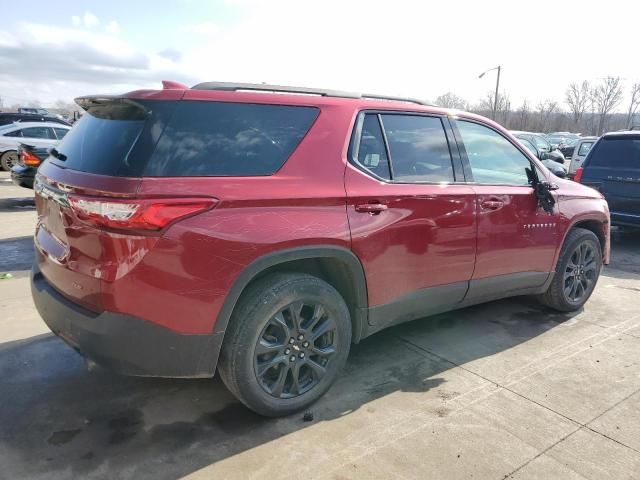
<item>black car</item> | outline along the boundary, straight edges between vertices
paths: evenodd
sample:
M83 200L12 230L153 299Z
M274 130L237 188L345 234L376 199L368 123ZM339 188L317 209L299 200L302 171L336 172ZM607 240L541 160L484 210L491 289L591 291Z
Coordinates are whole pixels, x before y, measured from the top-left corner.
M582 167L577 169L574 180L597 189L602 193L608 202L611 215L611 221L613 225L629 226L640 228L640 131L628 131L626 132L614 132L603 135L592 148L585 160Z
M26 113L0 112L0 126L10 124L16 122L53 122L62 124L70 126L70 123L57 117L49 115L45 115Z
M563 165L555 161L550 159L548 153L540 150L529 140L525 138L517 136L516 134L516 138L535 156L555 175L561 178L565 178L567 175L567 168Z
M510 131L517 139L525 139L532 143L539 151L547 153L549 159L563 165L565 162L565 158L562 152L552 146L545 137L539 134L519 131Z
M570 138L565 138L557 145L557 149L563 154L565 158L570 158L572 157L578 140Z
M11 176L13 183L19 186L33 189L35 175L39 166L49 155L47 147L36 147L25 144L20 144L18 151L19 158L18 163L11 168Z

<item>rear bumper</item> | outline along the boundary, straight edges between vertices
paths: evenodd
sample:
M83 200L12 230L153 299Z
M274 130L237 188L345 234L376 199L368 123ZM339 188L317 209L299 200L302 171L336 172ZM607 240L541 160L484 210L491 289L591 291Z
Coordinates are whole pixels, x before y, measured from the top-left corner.
M35 266L31 274L31 286L33 299L39 313L50 329L83 356L101 366L124 375L171 377L210 377L214 375L217 361L223 338L223 333L201 335L183 335L158 325L133 317L111 312L94 313L66 299L52 287Z
M33 189L35 174L37 170L36 168L18 165L14 165L11 170L11 178L13 183L18 186Z

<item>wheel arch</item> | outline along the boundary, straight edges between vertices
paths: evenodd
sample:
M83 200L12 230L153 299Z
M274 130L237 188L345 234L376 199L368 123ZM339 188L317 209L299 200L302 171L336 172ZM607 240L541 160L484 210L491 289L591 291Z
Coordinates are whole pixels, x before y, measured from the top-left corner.
M581 216L572 220L568 227L565 231L554 261L554 265L556 265L558 261L560 251L570 231L576 228L582 228L593 232L599 240L602 251L604 264L609 264L609 232L610 224L608 216L597 214L592 214L590 215Z
M236 279L223 304L214 327L214 332L223 334L227 327L234 309L246 288L255 281L271 273L284 271L306 273L319 277L334 287L344 298L351 314L352 330L352 340L355 344L361 339L367 322L367 311L368 302L366 282L364 270L360 261L353 252L345 248L334 246L308 246L283 250L267 254L255 260L246 267Z

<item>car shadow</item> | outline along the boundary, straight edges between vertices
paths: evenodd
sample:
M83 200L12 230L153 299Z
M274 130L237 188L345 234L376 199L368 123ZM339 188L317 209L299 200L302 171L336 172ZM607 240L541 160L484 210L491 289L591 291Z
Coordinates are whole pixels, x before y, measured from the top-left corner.
M427 318L385 330L352 347L346 368L332 389L306 413L302 412L281 419L268 419L254 414L234 399L218 378L186 380L122 377L101 369L87 371L81 358L53 335L42 335L24 340L0 344L0 461L5 476L23 478L28 476L100 478L177 478L224 459L308 427L345 417L365 407L373 413L376 400L398 392L436 393L446 399L456 395L447 385L445 373L465 363L510 349L550 330L572 317L551 312L526 299L510 299Z
M4 239L0 239L0 273L5 272L20 272L29 271L33 263L34 255L34 248L33 235L25 236Z
M611 277L623 279L631 279L636 278L640 273L640 262L638 254L640 250L640 229L622 229L613 227L611 233L611 253L610 264L604 270L604 274Z
M21 197L19 198L6 198L0 199L0 212L32 211L36 209L34 197Z

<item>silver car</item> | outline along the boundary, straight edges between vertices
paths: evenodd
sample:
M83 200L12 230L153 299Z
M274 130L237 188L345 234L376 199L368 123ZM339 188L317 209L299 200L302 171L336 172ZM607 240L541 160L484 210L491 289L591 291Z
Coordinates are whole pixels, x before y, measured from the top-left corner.
M24 143L32 146L49 148L54 146L64 137L71 127L57 123L47 122L18 122L8 125L0 126L0 166L5 170L10 170L13 165L18 162L18 155L17 151L20 143Z
M587 155L599 137L591 136L586 137L581 137L577 142L575 146L571 161L569 167L569 176L574 177L577 168L581 167Z

